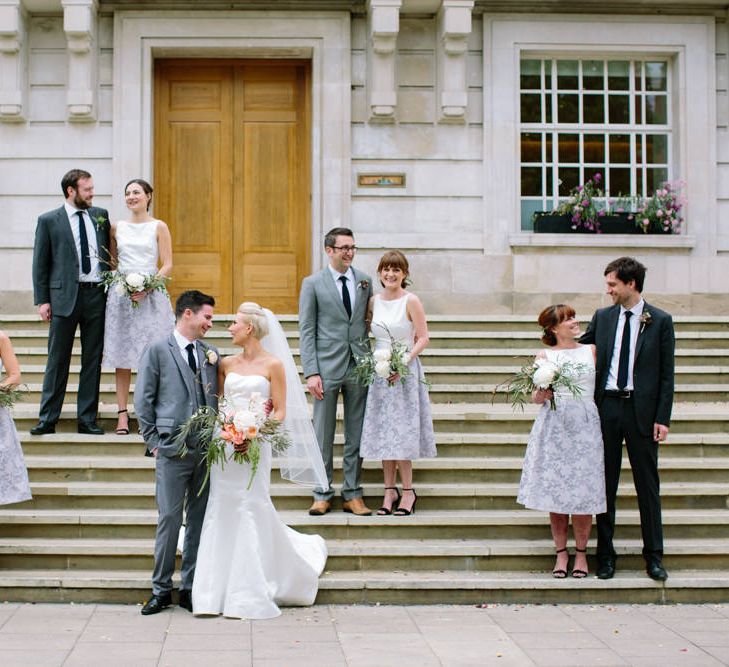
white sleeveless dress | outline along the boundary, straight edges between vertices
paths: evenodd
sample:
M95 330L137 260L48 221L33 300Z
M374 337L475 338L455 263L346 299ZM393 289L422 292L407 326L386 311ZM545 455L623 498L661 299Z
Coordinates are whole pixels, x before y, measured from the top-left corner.
M154 291L141 301L138 308L133 308L129 298L118 294L113 286L107 294L103 358L102 363L103 368L137 368L139 359L145 347L150 343L171 333L174 327L174 316L169 298L164 292ZM119 270L124 273L136 272L148 275L156 274L158 261L157 229L158 221L154 220L143 223L134 223L119 221L116 226L116 236Z
M260 619L274 618L280 615L279 605L292 606L313 605L318 589L318 578L326 563L327 551L325 541L319 536L298 533L282 522L270 498L271 449L264 443L257 472L249 490L250 465L228 461L223 469L218 465L211 469L210 492L202 530L192 591L194 615L223 615L235 618ZM226 400L233 405L247 405L252 392L258 392L265 398L270 396L270 382L262 376L227 373L223 392ZM232 446L228 444L228 455L232 454Z
M574 378L583 391L578 398L565 389L558 389L555 395L556 410L551 410L548 400L540 409L528 439L517 502L531 509L566 514L597 514L606 512L604 454L599 415L594 401L595 371L592 347L585 345L576 348L556 351L546 350L547 359L553 361L567 359L587 369Z
M32 498L28 477L21 446L10 410L0 406L0 505L18 503ZM2 372L3 364L0 360L0 372Z
M410 375L406 377L404 383L397 382L394 386L389 386L387 380L377 377L369 388L361 438L360 455L364 458L374 460L412 460L420 458L435 457L437 453L428 392L423 380L424 373L418 356L409 363ZM375 350L391 348L390 334L397 341L403 342L409 351L413 347L415 331L413 323L407 318L407 294L401 298L388 301L382 300L378 294L374 298L371 331L375 337Z

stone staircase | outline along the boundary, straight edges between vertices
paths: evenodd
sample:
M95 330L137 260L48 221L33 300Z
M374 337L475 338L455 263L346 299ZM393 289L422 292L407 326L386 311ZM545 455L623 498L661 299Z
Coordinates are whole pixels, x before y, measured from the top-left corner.
M622 602L727 601L729 592L729 317L677 317L676 396L671 432L660 458L668 581L660 585L643 574L637 505L629 469L624 472L620 489L616 546L620 554L618 575L612 580L555 580L548 574L554 562L547 515L523 509L515 501L523 452L536 409L513 412L502 395L492 404L493 388L533 355L539 346L532 316L444 316L430 318L432 342L423 359L430 381L439 458L416 462L417 513L410 517L353 517L336 509L324 517L308 517L309 491L282 481L274 468L272 496L286 523L300 531L320 533L327 541L330 554L317 601L322 603ZM12 338L30 394L14 410L35 497L27 503L0 507L0 600L141 602L149 593L156 519L153 461L144 457L141 436L115 436L114 373L102 374L100 421L110 433L100 438L75 434L75 391L78 378L78 354L74 355L67 403L56 435L33 437L27 431L36 421L45 360L47 329L34 315L0 317L0 325ZM380 506L382 479L378 462L366 462L363 474L366 501L373 507ZM225 352L233 352L225 327L230 318L221 315L208 337ZM282 317L293 350L299 347L295 316ZM341 460L335 460L335 483L341 479Z

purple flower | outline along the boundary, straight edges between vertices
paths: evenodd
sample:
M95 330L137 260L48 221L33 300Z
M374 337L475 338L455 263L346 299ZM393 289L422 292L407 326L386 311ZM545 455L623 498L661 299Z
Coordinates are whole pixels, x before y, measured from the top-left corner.
M598 212L598 216L601 217L605 216L607 211L601 210L599 211Z
M589 206L590 201L586 199L582 201L582 206L585 207Z
M599 173L595 173L594 177L593 177L596 182L599 183L601 180L601 174Z

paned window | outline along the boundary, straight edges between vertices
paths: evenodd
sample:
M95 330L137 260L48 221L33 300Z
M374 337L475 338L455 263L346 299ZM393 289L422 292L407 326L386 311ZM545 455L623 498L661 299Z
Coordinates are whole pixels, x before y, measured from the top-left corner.
M671 69L669 60L652 58L608 59L525 57L520 62L520 137L521 229L532 230L532 213L552 210L573 188L600 172L606 195L612 198L649 195L670 177L672 133L671 102Z

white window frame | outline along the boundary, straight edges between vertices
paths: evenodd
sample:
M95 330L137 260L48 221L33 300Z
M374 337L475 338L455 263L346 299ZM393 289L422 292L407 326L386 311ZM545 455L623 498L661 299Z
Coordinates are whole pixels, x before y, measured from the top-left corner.
M520 123L519 68L523 53L546 53L583 58L594 53L597 58L624 55L668 57L672 59L673 171L671 177L685 180L687 200L685 232L705 239L716 235L715 209L716 135L715 28L712 17L609 16L583 17L562 15L494 16L484 15L484 237L487 251L509 253L510 246L531 243L532 232L521 231L520 195ZM578 235L580 245L604 245L603 236ZM687 235L663 237L659 244L686 245Z

